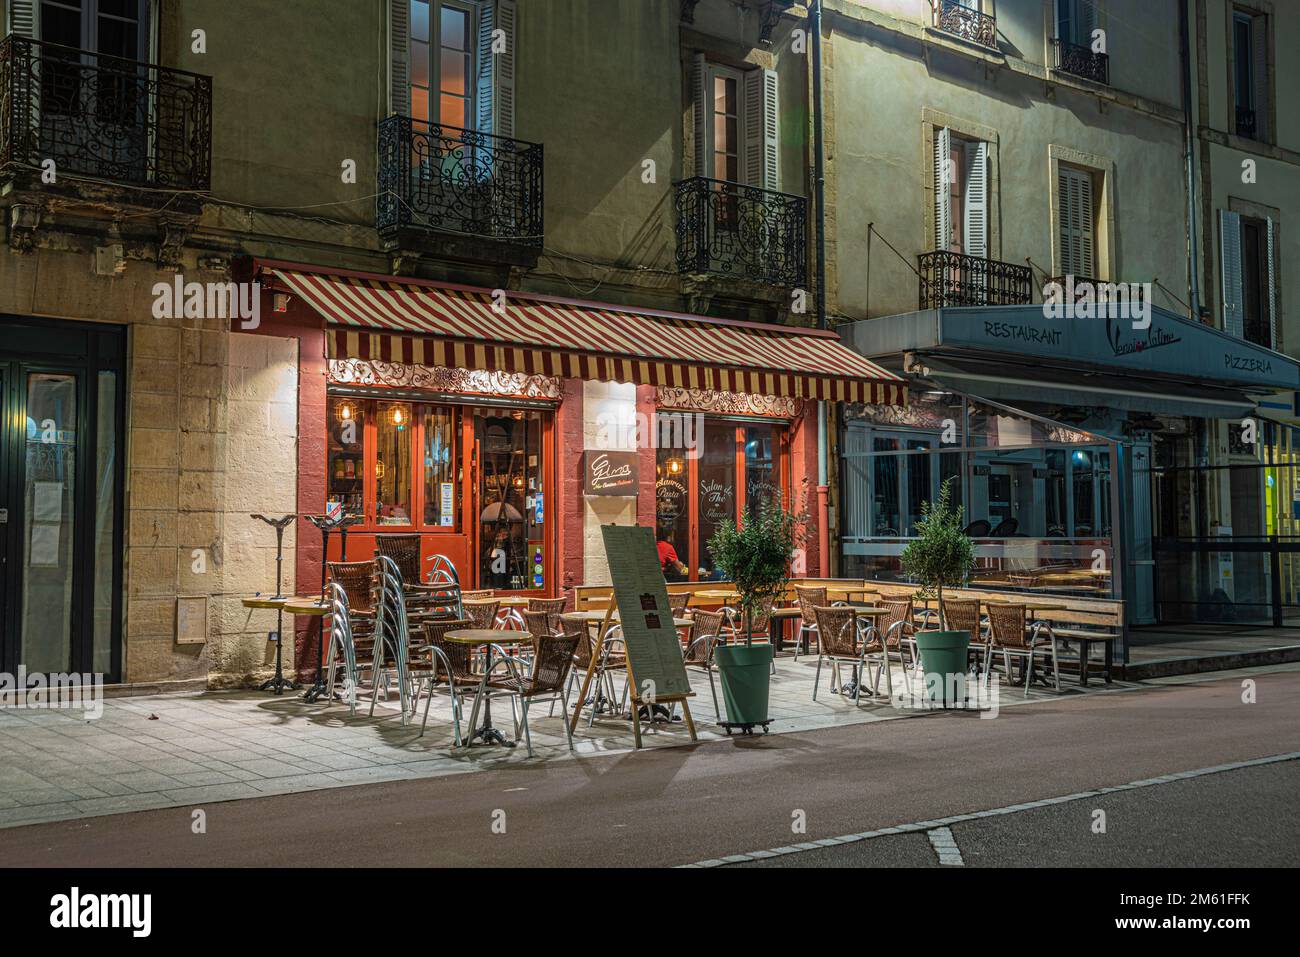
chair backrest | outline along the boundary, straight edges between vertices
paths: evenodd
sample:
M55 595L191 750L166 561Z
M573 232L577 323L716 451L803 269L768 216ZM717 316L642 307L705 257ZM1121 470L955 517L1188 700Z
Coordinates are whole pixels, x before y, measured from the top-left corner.
M972 639L978 639L981 633L980 622L980 601L976 599L945 598L942 603L943 619L948 630L971 632Z
M350 612L369 614L374 611L375 603L375 566L373 560L359 562L328 562L327 567L330 582L338 584L346 594Z
M484 590L474 590L470 591L462 590L461 595L463 600L470 600L489 599L494 597L494 592L491 588Z
M674 593L670 592L668 596L669 600L669 604L673 617L677 618L681 618L685 616L691 595L687 592Z
M464 604L464 618L471 622L470 628L478 629L490 629L494 627L501 602L494 600L480 603L476 602Z
M385 661L392 661L396 667L399 692L402 696L401 706L405 715L407 680L407 659L409 648L409 628L402 577L397 566L391 559L381 556L375 559L376 573L379 580L379 597L376 614L374 658L376 667L382 666Z
M451 667L453 679L475 679L471 665L474 649L471 645L448 641L444 638L446 631L469 628L472 623L467 619L441 619L424 621L423 626L425 638L427 642L440 650L446 657Z
M423 580L421 574L421 536L417 534L384 534L376 536L376 547L380 556L388 558L394 562L404 582L410 584L420 584Z
M545 635L534 638L535 653L533 670L527 693L531 695L556 692L562 688L574 663L575 650L584 637L581 631L556 635Z
M561 617L562 612L557 611L537 610L528 609L522 612L526 631L535 636L563 634L565 630Z
M721 610L715 611L698 610L694 614L690 634L690 638L684 659L688 665L704 665L711 659L714 647L720 639L725 614Z
M795 586L796 600L801 612L801 618L804 624L812 625L816 623L815 608L828 605L828 589L824 587L807 587Z
M750 634L755 638L767 638L770 634L770 613L760 612L752 616L752 621L743 610L735 617L735 635L738 640L744 640L747 626L750 630Z
M356 651L351 624L351 617L347 593L343 586L337 581L330 581L326 587L326 598L329 604L331 654L341 654L343 661L345 678L348 683L348 703L355 707L355 691L358 679L356 661Z
M546 599L537 598L528 598L527 611L536 611L561 613L566 610L567 598Z
M989 535L991 528L990 522L983 519L979 519L968 524L963 531L968 537L986 537Z
M913 599L890 600L882 597L877 602L878 606L888 610L888 615L879 620L879 627L882 633L887 636L887 640L890 645L897 645L903 633L909 633L913 630L914 608Z
M840 606L815 606L813 611L818 631L821 653L852 658L857 655L856 632L854 625L855 614L851 608Z
M430 583L454 585L459 589L459 575L454 565L446 555L436 554L430 557L431 568L428 579Z
M988 613L991 637L994 643L1000 646L1015 648L1026 646L1026 604L988 604Z

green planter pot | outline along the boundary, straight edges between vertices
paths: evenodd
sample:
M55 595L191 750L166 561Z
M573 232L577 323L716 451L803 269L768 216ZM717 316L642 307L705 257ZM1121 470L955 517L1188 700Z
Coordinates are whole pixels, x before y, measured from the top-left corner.
M922 631L916 633L915 638L926 680L925 690L937 700L941 699L947 704L947 689L955 684L953 676L959 676L963 682L968 671L968 650L971 636L969 631Z
M721 680L726 714L731 724L763 724L770 720L768 711L770 670L773 650L771 644L752 644L718 645L715 650L715 660Z

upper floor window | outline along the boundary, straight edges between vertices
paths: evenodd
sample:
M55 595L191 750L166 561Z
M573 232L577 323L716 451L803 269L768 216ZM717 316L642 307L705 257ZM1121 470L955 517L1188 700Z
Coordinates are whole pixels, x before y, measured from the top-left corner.
M392 87L392 111L422 122L510 137L514 136L515 33L516 1L510 0L389 0L392 31L391 65Z
M1097 208L1095 197L1099 191L1094 188L1094 173L1088 170L1061 164L1058 170L1058 222L1061 275L1071 275L1077 278L1098 278L1096 245L1097 227Z
M988 254L988 142L961 137L946 128L936 128L934 137L935 217L935 249L985 258Z
M1223 301L1224 329L1231 334L1267 348L1275 348L1277 331L1275 267L1276 223L1271 217L1262 218L1250 217L1226 210L1220 210L1220 238L1223 279Z
M1232 119L1233 129L1237 135L1261 141L1268 141L1269 99L1268 69L1267 16L1242 7L1234 7L1232 13L1232 29L1230 41L1232 97L1234 112Z
M777 75L774 71L760 68L744 70L708 61L703 54L696 54L693 68L696 174L731 183L750 185L771 190L779 190L778 101Z

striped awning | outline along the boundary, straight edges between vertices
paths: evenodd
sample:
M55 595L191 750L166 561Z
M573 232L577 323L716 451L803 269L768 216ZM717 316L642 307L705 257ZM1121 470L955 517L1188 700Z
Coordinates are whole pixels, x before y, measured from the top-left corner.
M345 275L271 266L277 286L302 298L327 320L328 357L567 377L812 399L898 405L907 403L903 380L843 345L835 332L636 311L507 291L495 301L491 291L379 276Z

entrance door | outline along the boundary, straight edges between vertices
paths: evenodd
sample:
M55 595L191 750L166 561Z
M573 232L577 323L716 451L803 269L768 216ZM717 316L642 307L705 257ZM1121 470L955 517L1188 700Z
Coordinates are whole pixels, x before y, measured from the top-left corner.
M474 457L476 468L474 515L475 547L478 587L507 591L548 591L550 559L547 530L552 527L554 501L549 498L545 477L548 471L549 414L535 410L503 409L476 409L473 415Z
M120 511L122 410L119 375L125 344L119 327L82 328L70 323L28 324L12 320L0 359L0 671L14 674L21 665L30 673L100 673L110 682L120 678L122 516Z

